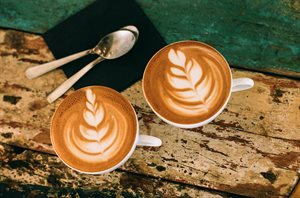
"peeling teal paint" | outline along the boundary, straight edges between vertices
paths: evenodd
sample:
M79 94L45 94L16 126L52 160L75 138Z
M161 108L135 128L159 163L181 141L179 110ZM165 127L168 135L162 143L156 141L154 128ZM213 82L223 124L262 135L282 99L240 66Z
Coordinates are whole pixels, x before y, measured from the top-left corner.
M42 33L74 14L85 7L96 0L31 0L0 0L0 26L9 28L18 29L26 31L38 33Z
M183 1L175 0L137 0L146 13L161 33L165 40L169 43L180 40L191 39L202 41L212 45L220 51L226 58L231 65L244 67L254 69L261 69L265 70L272 69L300 72L300 1L276 0L254 0L242 1L224 0L220 1L214 0L203 0L199 1L195 0Z
M178 0L137 0L137 2L148 16L168 43L180 40L192 39L205 42L217 48L226 58L231 65L261 70L268 70L273 69L281 71L289 71L300 72L300 1L296 0L248 0L244 1L224 0L220 1L216 0L190 0L186 1ZM0 0L0 26L41 33L70 16L96 0L56 0L52 1L42 0L13 1L7 0Z

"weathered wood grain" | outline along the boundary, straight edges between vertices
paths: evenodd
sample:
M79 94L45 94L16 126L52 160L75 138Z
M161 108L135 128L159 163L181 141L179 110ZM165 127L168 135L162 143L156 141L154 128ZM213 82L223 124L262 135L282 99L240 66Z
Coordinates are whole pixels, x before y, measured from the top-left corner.
M254 88L248 91L233 93L226 111L221 114L214 122L216 124L226 123L233 124L233 127L242 131L259 134L265 136L293 140L300 140L299 132L300 128L300 81L298 81L280 77L275 77L254 72L243 71L234 69L233 72L233 77L251 77L255 82Z
M147 114L144 119L150 120L140 122L141 127L141 131L160 137L163 141L163 145L159 150L143 149L137 149L135 153L123 169L138 172L148 172L155 176L191 184L208 187L249 196L260 197L287 195L297 180L300 160L300 148L289 142L267 137L257 137L257 135L246 133L231 129L218 130L214 125L207 125L194 131L188 131L160 124L160 120L153 118L155 115Z
M252 77L255 81L255 87L251 90L232 94L228 106L222 114L210 124L196 129L186 130L173 127L162 122L147 106L142 94L141 81L135 84L123 93L132 103L137 111L140 127L140 133L154 135L163 139L163 146L159 148L138 148L132 157L121 169L122 170L192 185L210 188L253 197L276 197L289 195L299 176L300 158L299 118L300 114L300 85L299 81L240 70L233 69L233 77ZM0 141L18 146L46 152L53 153L49 137L49 123L51 115L61 100L49 106L45 101L45 95L65 78L59 70L32 81L26 79L23 73L25 69L39 61L46 61L53 58L40 37L11 31L0 31L0 78ZM29 44L34 53L25 53ZM9 38L18 41L15 45Z
M52 151L49 140L49 127L50 119L58 103L54 104L48 104L46 97L52 90L63 82L66 78L64 74L61 70L57 70L43 76L34 80L30 80L25 77L25 69L31 66L47 62L53 59L53 57L42 38L31 34L25 34L21 32L13 31L6 31L0 30L0 94L1 102L0 115L1 139L6 138L8 143L10 142L25 147L29 147L36 146L36 149L50 152ZM19 141L23 139L24 141Z
M18 147L13 147L0 143L0 197L23 195L21 197L35 197L39 196L56 197L134 197L206 197L213 198L230 197L230 194L214 191L210 191L192 186L176 183L145 176L119 171L114 171L113 173L95 176L94 175L80 174L69 169L55 156L23 149Z

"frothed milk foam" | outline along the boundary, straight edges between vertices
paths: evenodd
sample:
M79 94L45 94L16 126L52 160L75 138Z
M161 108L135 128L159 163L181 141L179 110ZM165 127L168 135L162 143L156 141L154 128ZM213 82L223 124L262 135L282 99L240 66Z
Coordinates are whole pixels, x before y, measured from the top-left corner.
M172 122L182 124L192 124L201 122L209 118L222 108L230 94L231 86L231 77L228 64L221 54L211 47L202 43L194 41L185 41L172 44L160 50L149 62L144 73L143 82L143 88L145 97L152 108L161 116Z
M136 116L134 111L129 102L119 93L109 88L97 86L92 86L78 90L66 98L60 105L53 117L51 127L51 140L55 150L58 155L67 165L77 170L84 172L97 172L106 170L118 164L130 151L135 141L137 128Z

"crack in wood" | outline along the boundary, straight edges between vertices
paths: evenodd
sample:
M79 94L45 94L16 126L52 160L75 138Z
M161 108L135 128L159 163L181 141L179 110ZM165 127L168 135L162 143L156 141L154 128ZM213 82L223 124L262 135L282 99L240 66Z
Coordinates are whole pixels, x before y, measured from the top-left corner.
M33 90L23 85L18 84L14 83L11 83L11 84L6 81L5 82L2 86L1 84L3 83L0 82L1 87L6 88L4 89L12 88L10 89L15 89L24 91L33 92Z
M202 148L206 149L208 151L222 155L226 157L229 157L226 153L216 150L213 148L209 147L208 143L210 142L208 141L207 141L204 143L200 143L193 140L191 141L194 142L196 144L197 144Z
M19 96L5 95L3 97L3 101L9 103L13 105L16 105L19 101L20 100L23 98Z
M19 61L26 62L34 64L43 64L48 62L50 61L39 60L28 58L20 58Z

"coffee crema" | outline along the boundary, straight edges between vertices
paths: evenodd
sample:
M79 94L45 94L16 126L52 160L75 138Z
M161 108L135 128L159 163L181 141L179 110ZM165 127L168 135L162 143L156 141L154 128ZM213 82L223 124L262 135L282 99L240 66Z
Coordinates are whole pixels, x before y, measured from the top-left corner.
M63 162L72 168L82 172L100 172L112 168L122 161L130 152L135 142L137 131L137 124L135 112L129 102L119 93L110 88L98 86L91 86L76 91L67 97L59 106L52 119L51 128L51 140L56 152Z
M166 46L154 55L147 65L143 79L143 88L144 94L149 104L155 112L164 118L174 123L183 124L193 124L202 122L216 114L224 105L230 94L231 88L231 73L228 64L222 55L215 49L203 43L195 41L182 41Z

